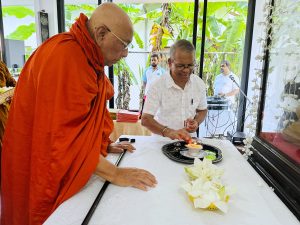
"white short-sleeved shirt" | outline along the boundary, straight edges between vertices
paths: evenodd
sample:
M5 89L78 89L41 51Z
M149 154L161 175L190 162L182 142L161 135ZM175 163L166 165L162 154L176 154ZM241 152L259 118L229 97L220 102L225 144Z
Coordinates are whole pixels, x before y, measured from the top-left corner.
M218 95L220 93L224 93L226 94L236 89L239 89L239 87L232 81L230 77L232 76L237 83L239 84L239 79L236 75L231 72L230 73L229 75L220 74L216 76L214 83L214 95ZM233 103L235 98L235 96L228 96L227 99L231 101L231 103Z
M157 67L154 71L152 65L145 70L145 71L143 75L143 82L147 83L146 84L145 93L146 96L148 91L152 83L165 73L165 70L162 68L158 66Z
M154 118L161 124L170 128L175 129L180 129L184 128L184 121L189 118L194 118L196 114L196 109L203 110L207 109L206 90L206 86L201 78L197 76L192 74L189 80L186 84L184 90L179 87L174 81L169 72L164 75L157 80L156 80L150 88L147 95L143 112L155 116Z

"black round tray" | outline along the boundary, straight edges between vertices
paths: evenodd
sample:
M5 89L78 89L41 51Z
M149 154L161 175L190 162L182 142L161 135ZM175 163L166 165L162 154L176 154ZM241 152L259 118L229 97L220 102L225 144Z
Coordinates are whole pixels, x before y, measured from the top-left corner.
M178 141L176 142L170 143L163 146L162 149L163 153L169 158L177 162L188 164L192 164L194 163L194 159L192 158L186 157L181 154L180 151L186 151L189 149L185 146L187 142L183 141ZM201 143L203 147L204 150L208 150L216 153L216 159L213 160L212 163L216 163L222 160L222 151L218 148L214 146L206 144L203 144ZM203 158L200 158L200 160L203 160Z

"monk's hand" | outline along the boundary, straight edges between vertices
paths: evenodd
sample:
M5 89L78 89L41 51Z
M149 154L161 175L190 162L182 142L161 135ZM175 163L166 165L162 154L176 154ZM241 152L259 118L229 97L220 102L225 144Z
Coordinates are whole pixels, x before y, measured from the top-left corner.
M188 130L184 129L174 130L169 128L164 132L164 136L167 137L168 137L173 140L175 139L182 140L183 140L187 142L192 139L191 138L190 134L186 131Z
M155 187L157 183L155 176L151 174L151 173L147 171L142 169L132 168L123 168L117 167L116 170L115 175L111 182L112 183L121 186L131 186L142 190L147 191L149 187Z
M109 153L120 153L124 151L125 150L130 151L128 152L133 152L135 149L135 147L130 143L126 141L122 141L124 142L111 143L108 147L108 149L107 149Z
M189 118L189 120L188 118L185 122L186 127L185 125L185 128L189 133L197 132L195 131L198 129L199 125L198 121L194 119Z

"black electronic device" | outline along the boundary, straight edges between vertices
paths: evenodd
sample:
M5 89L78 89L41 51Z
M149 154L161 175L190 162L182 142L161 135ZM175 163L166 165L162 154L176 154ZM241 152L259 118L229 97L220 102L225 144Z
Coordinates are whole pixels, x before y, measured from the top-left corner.
M207 98L207 106L208 110L227 110L229 106L229 100L223 97L217 96L210 96L208 97Z
M119 138L119 142L126 141L128 141L129 143L130 139L128 138L124 138L126 137L122 138Z
M244 132L235 132L233 133L227 132L227 138L234 144L244 144L243 141L244 139L245 141L246 135Z

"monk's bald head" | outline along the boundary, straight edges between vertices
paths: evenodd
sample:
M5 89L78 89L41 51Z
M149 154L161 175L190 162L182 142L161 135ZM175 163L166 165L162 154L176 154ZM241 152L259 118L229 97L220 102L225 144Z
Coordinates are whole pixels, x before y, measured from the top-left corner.
M91 36L94 40L96 44L100 47L104 60L104 64L110 66L118 62L122 58L126 57L128 54L128 45L132 42L133 34L133 26L129 17L121 8L116 5L112 3L103 3L94 11L87 23L88 30Z
M118 35L124 38L131 39L129 40L125 40L123 41L131 42L133 33L133 28L132 23L128 15L119 7L116 4L112 3L104 3L99 6L96 9L91 16L89 20L89 23L92 28L98 27L99 26L104 25L112 31Z

